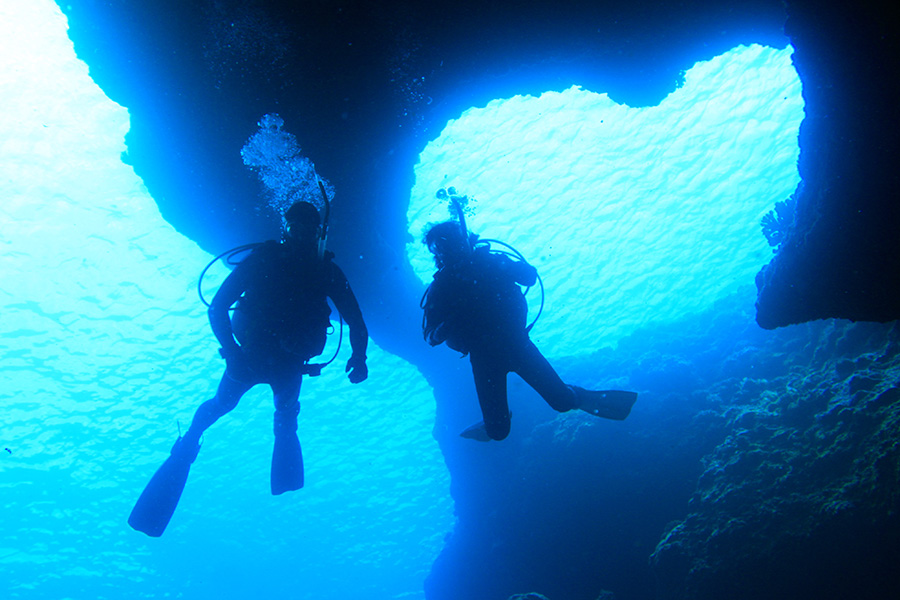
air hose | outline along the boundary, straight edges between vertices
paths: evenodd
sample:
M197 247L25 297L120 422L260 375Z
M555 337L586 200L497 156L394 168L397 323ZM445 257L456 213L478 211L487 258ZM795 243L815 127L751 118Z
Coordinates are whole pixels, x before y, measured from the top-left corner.
M490 252L510 256L526 264L530 264L518 250L509 244L496 239L485 238L478 240L478 244L484 244L488 246ZM544 307L545 299L545 291L543 281L537 269L534 269L541 294L541 300L539 309L533 320L526 328L526 332L530 332L541 315ZM490 249L490 244L497 244L508 249L510 251L500 251ZM525 288L525 295L530 290L531 286Z

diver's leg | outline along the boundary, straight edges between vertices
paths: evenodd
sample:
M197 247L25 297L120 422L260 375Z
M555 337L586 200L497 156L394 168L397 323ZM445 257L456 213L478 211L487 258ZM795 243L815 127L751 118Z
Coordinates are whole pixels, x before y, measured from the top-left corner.
M221 417L234 409L243 395L256 384L251 382L239 381L231 377L226 370L220 382L215 396L209 400L200 405L194 415L191 425L183 437L183 443L189 447L196 447L202 434Z
M494 352L487 350L473 350L470 354L470 358L477 395L484 419L484 425L488 436L494 440L503 440L509 435L511 418L507 400L507 372Z
M546 359L540 352L531 340L525 340L514 353L516 358L513 370L547 402L553 409L559 412L565 412L577 408L577 401L575 392L570 386L566 385Z
M515 355L517 360L513 370L518 374L544 398L551 407L560 412L564 412L577 408L598 417L615 420L624 420L629 414L637 398L637 393L618 390L588 390L575 386L565 384L552 367L529 339Z
M212 399L203 403L196 412L190 427L183 437L178 438L172 448L170 455L153 476L139 498L128 519L129 524L135 529L154 537L162 536L176 508L185 485L191 465L196 458L199 448L199 440L202 433L220 417L234 408L240 398L254 384L239 382L229 377L226 372L221 381L216 396Z
M297 435L299 407L299 397L302 374L298 371L279 378L271 384L273 391L275 404L274 421L274 444L271 467L271 493L275 495L302 488L304 483L304 473L301 446Z
M630 414L631 410L637 399L637 393L623 390L588 390L575 386L570 386L576 395L577 408L598 417L615 420L624 420Z

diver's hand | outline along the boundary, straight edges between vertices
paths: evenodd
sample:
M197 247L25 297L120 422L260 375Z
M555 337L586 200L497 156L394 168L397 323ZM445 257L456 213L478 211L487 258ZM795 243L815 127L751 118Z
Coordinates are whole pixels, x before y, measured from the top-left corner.
M246 382L252 380L253 376L253 371L246 356L241 347L235 344L233 347L226 348L224 347L220 348L219 352L226 362L226 374L235 381Z
M344 372L349 372L348 379L354 384L359 383L367 379L368 373L365 356L361 356L353 355L348 361Z

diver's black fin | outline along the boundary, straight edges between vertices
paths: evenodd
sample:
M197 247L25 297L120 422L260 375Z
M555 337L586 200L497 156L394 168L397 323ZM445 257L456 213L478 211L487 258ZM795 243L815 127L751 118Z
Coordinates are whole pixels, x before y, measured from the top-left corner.
M485 442L492 441L487 432L484 421L480 421L462 431L459 435L464 438Z
M615 420L624 420L629 414L637 399L637 392L614 390L602 390L596 391L588 390L575 386L570 386L576 394L577 408L598 417Z
M276 435L272 457L270 481L272 494L277 495L302 488L304 484L304 471L302 453L297 434Z
M176 508L186 482L191 465L195 459L199 450L199 444L190 449L179 437L172 449L171 454L155 473L137 501L128 519L128 523L131 527L152 537L160 537L165 530Z

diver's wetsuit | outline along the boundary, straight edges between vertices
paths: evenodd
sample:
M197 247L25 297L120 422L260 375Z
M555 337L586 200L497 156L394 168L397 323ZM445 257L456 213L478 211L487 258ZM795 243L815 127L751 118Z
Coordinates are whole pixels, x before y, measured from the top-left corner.
M275 436L295 433L297 429L298 401L304 364L324 350L330 311L325 298L330 297L350 328L350 340L354 356L365 357L368 335L358 304L344 274L331 260L332 254L327 252L325 259L318 259L314 246L301 248L292 244L269 241L255 250L235 268L222 284L209 307L209 318L214 333L221 345L227 366L215 396L200 406L184 439L189 446L195 445L204 431L223 415L234 409L241 397L256 384L267 383L273 390L275 406ZM227 311L235 302L239 302L230 319Z
M322 353L325 343L330 311L326 299L330 297L349 326L349 337L353 352L346 365L350 383L359 383L367 379L366 351L368 335L358 304L341 270L331 262L331 253L320 259L317 249L323 238L318 210L310 203L301 201L293 203L284 214L285 236L283 243L270 241L260 245L226 278L211 303L208 314L213 332L220 344L227 366L214 397L200 404L185 435L177 439L168 457L156 471L139 497L128 519L133 528L153 537L162 535L176 508L187 480L191 465L198 455L200 438L205 430L236 406L243 395L256 384L268 383L274 391L274 438L270 476L271 492L275 496L304 487L304 470L302 452L297 434L298 400L303 373L315 374L308 360ZM236 303L234 314L230 318L228 309Z
M445 265L436 273L426 296L424 330L425 338L432 346L445 342L453 349L469 354L476 388L487 434L494 440L503 440L511 430L507 395L507 374L513 371L539 393L553 409L562 412L576 408L575 394L562 380L529 338L526 328L527 304L518 284L529 286L536 282L536 270L526 263L513 261L503 255L493 254L486 247L478 247L468 258Z

